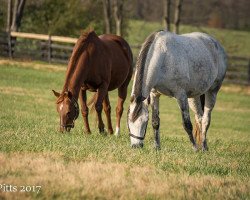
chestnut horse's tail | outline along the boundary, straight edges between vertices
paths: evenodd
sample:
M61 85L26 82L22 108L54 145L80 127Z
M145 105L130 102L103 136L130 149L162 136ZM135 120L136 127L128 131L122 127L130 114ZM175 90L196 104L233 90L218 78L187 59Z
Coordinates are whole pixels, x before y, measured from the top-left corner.
M199 124L195 121L194 135L196 142L200 147L202 142L201 133L202 135L201 130ZM200 99L203 112L204 112L205 100L205 94L204 94L200 96Z

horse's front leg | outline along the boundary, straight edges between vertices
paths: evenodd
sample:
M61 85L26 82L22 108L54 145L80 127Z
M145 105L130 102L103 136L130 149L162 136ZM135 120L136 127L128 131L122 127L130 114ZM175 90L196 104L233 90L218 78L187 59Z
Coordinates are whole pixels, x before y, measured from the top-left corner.
M80 91L79 100L80 98L81 109L82 107L81 112L83 117L85 128L86 133L89 133L87 134L91 133L89 125L88 118L89 109L88 109L86 101L87 101L86 90L81 89Z
M104 99L103 103L104 111L106 115L107 120L108 130L110 134L113 134L113 131L111 117L111 108L109 99L108 92Z
M99 87L99 89L97 91L97 97L95 105L95 109L97 113L98 121L98 125L99 131L100 133L104 133L104 124L101 116L103 107L102 104L104 99L107 94L108 88L108 84L104 83Z
M197 151L197 145L193 137L192 130L193 132L193 127L190 119L189 108L187 95L184 93L183 93L177 97L177 101L181 110L183 125L184 128L187 133L195 151Z
M160 149L160 128L159 130L160 125L159 110L159 100L160 94L151 92L150 95L150 102L152 109L152 125L154 132L154 138L155 142L154 145L156 149Z

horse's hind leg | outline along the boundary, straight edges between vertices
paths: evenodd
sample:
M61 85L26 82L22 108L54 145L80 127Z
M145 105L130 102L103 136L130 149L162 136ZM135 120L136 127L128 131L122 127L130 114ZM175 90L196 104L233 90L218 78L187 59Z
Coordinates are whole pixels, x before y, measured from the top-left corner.
M216 100L216 98L218 90L216 89L217 90L208 91L205 95L205 102L204 113L202 119L202 133L201 137L202 141L202 149L203 151L208 150L208 148L206 138L207 132L210 125L211 117L211 113L214 107Z
M159 110L159 100L160 94L152 92L150 94L150 102L152 109L152 126L154 130L155 147L156 149L160 149L160 133L159 129L160 125Z
M104 111L106 115L108 128L108 132L111 134L113 134L113 131L111 119L111 108L108 93L104 99L103 104Z
M195 151L197 150L197 146L192 133L193 129L192 124L190 119L189 108L187 96L185 93L183 93L177 97L177 101L181 110L182 116L183 126L188 135L191 142Z
M88 120L88 116L89 110L87 106L86 99L87 101L86 90L82 90L81 88L79 98L80 99L81 109L82 107L81 111L83 118L85 127L85 131L88 133L91 133Z
M200 145L201 145L201 139L202 125L202 121L203 111L201 102L200 97L200 96L193 98L189 98L188 100L190 108L191 108L195 115L195 122L196 120L195 127L194 134L193 134L195 138L197 144Z
M100 133L104 133L104 125L101 114L102 114L102 110L103 106L102 105L103 101L105 98L107 94L108 90L108 85L105 83L103 83L99 88L97 91L97 96L95 104L95 109L97 113L98 121L98 125L99 131Z
M116 120L117 118L116 126L116 130L115 134L117 137L120 133L120 123L124 108L123 107L125 101L127 96L127 84L125 87L124 85L119 88L118 89L118 98L116 110Z

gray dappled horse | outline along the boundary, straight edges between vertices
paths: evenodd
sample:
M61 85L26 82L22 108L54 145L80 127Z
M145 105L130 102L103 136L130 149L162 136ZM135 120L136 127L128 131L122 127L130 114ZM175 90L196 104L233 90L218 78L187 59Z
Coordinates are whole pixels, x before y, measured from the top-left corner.
M142 147L145 136L148 120L148 105L152 106L152 125L154 130L155 144L155 148L160 148L160 144L159 127L160 123L159 114L159 98L161 94L176 98L182 114L183 126L188 135L195 151L198 148L197 143L201 143L203 151L208 149L206 138L206 134L210 124L211 116L211 112L215 104L217 94L220 88L226 72L227 66L226 54L222 46L213 38L206 34L197 32L188 34L178 35L165 31L153 32L148 38L147 38L142 47L138 58L131 96L131 102L128 113L128 126L130 134L131 147ZM196 130L193 137L193 128L190 120L189 107L195 112Z

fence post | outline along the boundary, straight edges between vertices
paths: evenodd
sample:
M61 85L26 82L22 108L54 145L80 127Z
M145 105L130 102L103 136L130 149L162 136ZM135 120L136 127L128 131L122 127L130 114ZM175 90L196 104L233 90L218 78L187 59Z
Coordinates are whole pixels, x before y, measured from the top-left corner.
M250 85L250 59L249 57L248 64L248 85Z
M9 58L13 59L11 58L13 58L12 51L12 41L11 32L9 31L8 30L7 35L8 39L7 37L8 43L8 52Z
M51 46L52 42L51 39L51 35L49 35L48 42L48 62L51 63L52 51L52 47Z

